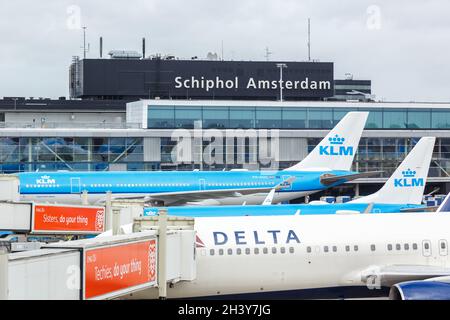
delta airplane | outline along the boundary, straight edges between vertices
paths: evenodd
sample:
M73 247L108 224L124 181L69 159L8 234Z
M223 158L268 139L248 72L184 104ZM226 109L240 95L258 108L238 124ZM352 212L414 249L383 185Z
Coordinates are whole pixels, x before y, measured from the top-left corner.
M435 137L423 137L410 152L383 187L376 193L342 204L329 204L322 202L312 202L308 204L277 205L267 206L272 203L273 190L268 196L263 206L259 205L242 206L207 206L197 207L189 206L168 208L168 214L175 216L201 217L228 216L251 216L308 214L363 213L381 213L404 212L426 208L421 204L435 143ZM144 216L156 215L160 207L145 207Z
M215 171L206 172L202 171L116 172L37 172L19 173L21 196L23 200L29 200L68 203L80 203L82 192L87 191L89 203L102 203L105 199L105 194L110 191L114 199L142 199L148 202L160 202L166 205L183 205L189 203L230 205L243 203L258 204L262 202L270 190L279 185L272 201L276 203L297 198L335 186L357 178L370 176L374 173L359 173L350 170L369 112L349 112L304 160L290 168L282 171Z
M196 250L197 273L195 281L172 283L168 289L168 298L202 297L233 298L316 298L384 296L389 292L392 299L450 299L450 258L449 253L450 229L450 201L448 196L436 213L410 213L330 215L253 216L208 218L196 218L194 227L197 233ZM158 289L151 289L132 294L131 298L156 298Z

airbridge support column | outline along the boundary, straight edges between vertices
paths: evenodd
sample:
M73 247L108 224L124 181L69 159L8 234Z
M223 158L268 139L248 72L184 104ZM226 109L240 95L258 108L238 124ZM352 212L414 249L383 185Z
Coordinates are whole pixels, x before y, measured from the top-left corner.
M164 300L167 298L167 251L166 253L167 247L167 209L164 208L159 210L159 225L158 238L159 236L158 245L158 281L159 295L159 299Z
M8 297L8 253L5 249L0 249L0 300L6 300Z

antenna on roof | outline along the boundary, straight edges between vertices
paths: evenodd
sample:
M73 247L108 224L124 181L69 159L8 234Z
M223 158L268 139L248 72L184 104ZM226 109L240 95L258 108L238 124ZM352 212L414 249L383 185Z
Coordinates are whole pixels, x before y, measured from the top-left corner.
M89 50L89 43L87 48L86 46L86 31L87 27L85 26L82 27L83 31L83 58L86 59L86 54Z
M308 61L311 61L311 41L310 24L310 20L312 19L308 18Z
M270 49L267 47L266 46L265 53L266 51L265 55L266 61L269 61L270 60L270 56L274 53L268 50Z

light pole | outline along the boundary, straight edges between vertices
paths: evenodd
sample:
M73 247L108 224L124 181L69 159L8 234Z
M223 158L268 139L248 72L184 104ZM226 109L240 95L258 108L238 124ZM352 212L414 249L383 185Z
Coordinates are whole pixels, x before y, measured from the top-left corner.
M276 65L280 70L280 84L279 82L280 88L280 100L282 103L283 99L283 69L288 67L287 66L285 63L277 63Z

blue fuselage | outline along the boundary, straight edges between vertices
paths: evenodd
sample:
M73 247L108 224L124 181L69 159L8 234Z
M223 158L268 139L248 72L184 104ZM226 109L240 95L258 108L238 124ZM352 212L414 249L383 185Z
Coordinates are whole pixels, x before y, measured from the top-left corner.
M275 205L267 206L256 205L242 206L195 206L173 207L168 207L168 214L172 216L189 217L216 217L239 216L267 216L290 215L301 214L299 215L330 214L335 214L340 211L344 212L349 211L364 213L370 204L364 203L345 203L341 204L315 204L317 205L305 204ZM425 208L424 206L411 204L374 204L370 213L398 213L403 211L401 210L420 208ZM144 216L152 216L157 214L159 208L155 207L146 207L144 210Z
M344 179L329 185L321 184L320 177L325 173L341 176L356 173L348 171L305 172L295 171L159 171L155 172L148 171L144 172L44 172L20 173L20 191L21 195L45 194L79 194L85 190L90 194L103 194L110 191L114 194L151 194L177 192L185 192L215 190L263 188L271 188L291 177L297 178L292 182L278 191L283 192L319 191L343 183Z

